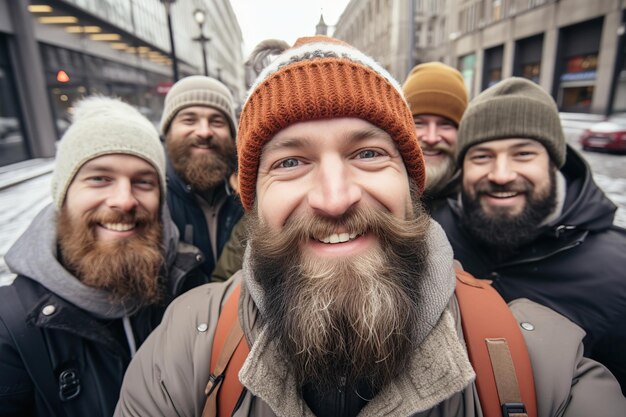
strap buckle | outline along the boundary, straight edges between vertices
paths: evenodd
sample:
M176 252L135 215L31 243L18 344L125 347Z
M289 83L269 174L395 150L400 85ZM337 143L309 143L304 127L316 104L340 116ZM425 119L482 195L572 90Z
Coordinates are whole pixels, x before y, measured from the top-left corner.
M224 374L216 375L212 374L209 375L209 379L207 385L205 389L205 395L208 396L219 386L224 378Z
M505 403L501 405L502 409L502 413L503 417L516 417L527 416L527 412L524 403Z

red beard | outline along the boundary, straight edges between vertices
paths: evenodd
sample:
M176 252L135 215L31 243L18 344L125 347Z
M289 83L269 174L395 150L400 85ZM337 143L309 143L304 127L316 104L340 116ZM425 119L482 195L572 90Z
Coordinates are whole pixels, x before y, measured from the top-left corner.
M124 302L131 301L146 305L158 302L162 296L161 284L159 278L159 272L164 262L161 247L162 226L158 219L151 216L143 208L131 213L115 211L107 213L92 211L79 218L72 218L65 207L60 211L57 230L61 263L85 285L109 291L113 300ZM95 228L102 223L136 223L136 233L129 237L112 241L99 241L96 237Z

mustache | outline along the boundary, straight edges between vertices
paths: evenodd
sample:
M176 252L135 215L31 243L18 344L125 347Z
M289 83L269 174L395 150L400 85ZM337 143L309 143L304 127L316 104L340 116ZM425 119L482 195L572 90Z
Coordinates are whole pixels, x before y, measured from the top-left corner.
M139 226L154 223L158 218L150 215L144 208L139 208L128 212L113 210L104 212L100 211L92 212L87 215L87 224L92 225L107 223L133 223Z
M433 145L429 145L425 143L421 142L420 143L420 148L424 151L439 151L445 153L447 156L454 157L454 151L452 147L441 141Z
M510 192L527 193L532 191L533 187L531 183L527 180L522 178L518 178L513 181L509 183L505 184L500 184L494 183L486 179L481 180L476 186L476 194L485 194L499 192Z
M266 235L255 236L260 228L254 226L260 222L257 215L248 220L248 230L255 247L259 248L266 256L277 258L283 256L310 239L320 239L334 233L366 234L371 233L375 235L383 247L394 242L407 242L406 248L400 245L399 250L406 254L412 253L411 237L423 233L428 224L423 216L413 216L409 219L401 219L387 211L365 207L352 207L344 215L334 218L316 215L304 215L289 218L280 232L273 234L272 239L268 239ZM414 205L413 210L422 213L423 209L420 205Z

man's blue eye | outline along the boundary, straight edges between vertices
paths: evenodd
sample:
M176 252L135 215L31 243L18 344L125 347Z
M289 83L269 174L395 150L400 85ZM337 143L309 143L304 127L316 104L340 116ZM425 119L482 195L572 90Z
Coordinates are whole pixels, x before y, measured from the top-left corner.
M360 152L359 153L359 157L365 159L369 158L373 158L377 156L377 152L376 152L373 150L364 150Z
M291 168L296 166L300 163L299 162L297 159L289 158L291 159L286 159L281 162L280 165L281 168Z

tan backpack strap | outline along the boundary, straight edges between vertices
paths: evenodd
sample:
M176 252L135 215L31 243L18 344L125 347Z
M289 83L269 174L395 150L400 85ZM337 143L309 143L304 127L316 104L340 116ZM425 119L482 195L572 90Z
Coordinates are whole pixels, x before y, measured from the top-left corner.
M240 293L240 285L237 285L226 302L220 314L215 332L211 358L211 371L205 391L207 398L201 417L226 417L231 415L243 390L243 386L238 378L238 373L249 352L249 348L238 319L238 304Z
M536 397L531 362L524 339L519 329L517 321L502 298L487 281L479 280L457 267L456 271L457 279L456 294L461 312L461 321L470 359L476 373L476 384L484 417L537 417Z

